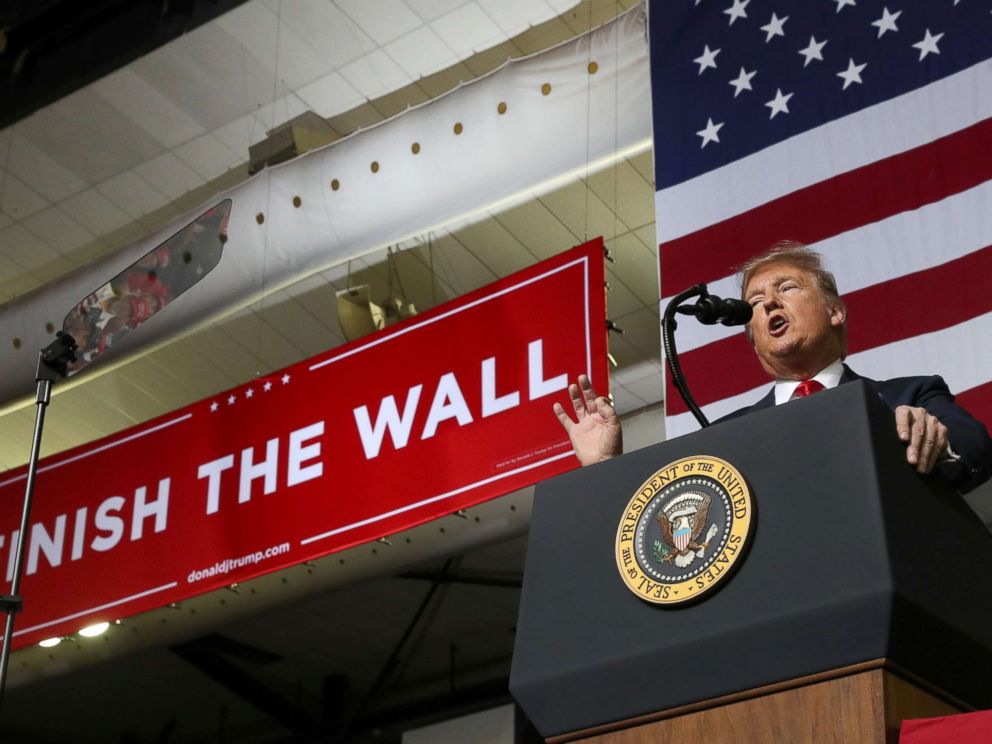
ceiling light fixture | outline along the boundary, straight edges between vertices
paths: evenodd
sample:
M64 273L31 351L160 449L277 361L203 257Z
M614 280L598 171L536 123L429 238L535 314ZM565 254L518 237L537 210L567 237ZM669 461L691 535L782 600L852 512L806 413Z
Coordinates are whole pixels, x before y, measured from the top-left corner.
M110 625L108 622L103 622L85 627L79 630L79 635L85 637L96 637L101 635L107 631Z

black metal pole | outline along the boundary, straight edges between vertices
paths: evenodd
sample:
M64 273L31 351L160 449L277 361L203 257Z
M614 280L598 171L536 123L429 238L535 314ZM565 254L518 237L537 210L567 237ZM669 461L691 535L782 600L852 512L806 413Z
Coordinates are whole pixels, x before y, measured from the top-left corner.
M689 409L702 427L708 427L710 423L691 395L679 362L674 337L674 332L677 327L675 315L679 310L682 303L693 297L705 297L707 293L706 284L698 284L675 296L667 305L662 320L662 339L665 356L675 386Z
M15 559L9 595L0 596L0 606L7 614L4 633L0 650L0 707L3 702L12 643L15 615L23 608L20 593L23 559L27 544L30 515L33 498L46 409L50 401L52 383L61 377L67 376L67 367L75 358L76 344L72 336L59 331L54 342L40 351L36 376L37 387L36 398L36 418L29 460L22 514L15 549Z
M10 655L15 616L21 608L20 588L22 576L22 565L27 543L26 535L28 531L44 422L45 413L50 400L52 381L47 379L40 379L37 384L35 425L30 453L25 493L20 524L15 551L15 559L9 595L0 598L6 610L6 623L0 651L0 707L2 707Z

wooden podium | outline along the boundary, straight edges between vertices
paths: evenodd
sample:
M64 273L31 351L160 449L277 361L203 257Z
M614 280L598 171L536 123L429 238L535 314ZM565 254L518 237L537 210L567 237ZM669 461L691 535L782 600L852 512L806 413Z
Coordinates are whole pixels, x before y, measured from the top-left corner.
M895 435L893 416L867 384L858 381L782 407L764 411L553 479L537 487L509 689L546 740L620 744L704 742L711 744L842 742L846 744L895 742L900 720L992 706L992 537L955 492L937 478L919 478L905 462L905 449ZM625 508L641 484L660 468L681 458L708 454L726 460L745 477L755 501L756 523L750 549L735 574L704 599L690 606L662 607L641 600L622 583L616 563L614 539Z

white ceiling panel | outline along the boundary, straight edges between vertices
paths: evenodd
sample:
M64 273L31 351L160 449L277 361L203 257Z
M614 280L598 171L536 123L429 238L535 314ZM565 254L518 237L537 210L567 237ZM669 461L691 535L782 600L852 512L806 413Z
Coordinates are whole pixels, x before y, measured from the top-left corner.
M0 210L13 220L21 220L49 206L49 202L26 185L22 181L12 174L8 173L5 177L0 178Z
M88 184L103 180L159 154L164 148L156 140L99 96L92 96L84 89L46 108L24 121L19 127L23 135Z
M31 217L24 221L24 226L43 240L54 249L63 254L67 254L73 249L93 240L95 236L58 207L51 207Z
M357 90L367 98L372 99L386 94L411 82L412 78L403 70L387 55L381 49L375 51L344 66L340 71L343 77Z
M473 4L467 0L405 0L406 4L426 23L430 23L439 18L463 6Z
M31 271L50 261L57 260L58 254L42 239L19 224L12 224L0 230L0 244L4 245L3 257L11 260L24 269Z
M467 56L474 51L480 51L503 41L507 37L498 26L474 3L468 3L438 18L431 23L431 27L448 47L461 57Z
M318 54L286 24L281 22L282 9L278 16L262 3L246 3L218 18L218 24L241 44L244 53L250 54L263 67L270 70L270 83L277 79L285 82L290 89L295 89L330 71L330 66L324 57ZM292 4L287 2L281 7L286 8Z
M625 386L629 391L648 404L660 402L663 398L663 383L664 377L660 372L648 375L638 380L625 383Z
M657 255L649 249L632 233L625 233L607 244L616 262L616 271L621 274L630 289L644 305L653 307L657 305L659 294L657 275Z
M295 0L291 2L282 3L278 12L281 20L309 45L311 50L322 57L332 69L336 69L361 56L376 49L378 45L366 33L335 5L327 0Z
M450 48L427 26L422 26L384 46L384 51L413 77L423 77L459 62L458 58Z
M655 377L659 378L663 377L663 368L660 360L646 360L642 362L621 367L614 369L612 375L614 380L623 385L628 385L636 381L651 377Z
M231 151L242 158L242 162L248 162L249 149L250 145L264 139L267 127L252 113L240 117L217 129L211 133Z
M533 264L536 259L512 234L495 219L487 219L454 231L454 236L481 261L499 276L505 276Z
M61 202L60 207L71 217L88 230L95 235L99 235L112 232L127 225L132 219L126 212L112 202L95 188L90 188L75 195Z
M632 229L654 221L654 207L653 188L628 161L623 160L587 178L590 189L605 203L614 208L622 221Z
M37 147L21 135L17 127L9 129L10 137L6 167L9 172L15 175L36 192L51 202L57 202L85 188L87 184L61 165L49 155Z
M339 72L331 72L297 91L297 95L305 102L309 109L321 116L328 118L351 109L363 103L365 99Z
M606 279L610 285L610 290L607 296L607 313L609 317L614 318L634 312L642 308L643 304L625 283L613 266L607 263L606 272Z
M92 88L110 104L166 148L171 148L204 133L204 128L187 113L131 69L126 66L94 83Z
M562 14L579 4L579 0L545 0L552 9L555 14ZM613 2L609 1L598 3L607 10L615 14L617 10Z
M618 414L623 415L640 409L645 406L646 402L633 393L624 386L618 384L612 386L611 391L613 398L614 406Z
M479 5L504 33L511 37L527 30L530 26L547 19L555 15L550 6L543 0L477 0Z
M170 200L175 200L194 188L204 183L204 179L171 152L167 152L155 158L139 165L134 170L139 175Z
M211 180L233 168L242 164L243 160L230 150L217 138L211 134L206 134L177 147L172 152L198 174L206 180Z
M421 19L401 0L377 0L373 3L366 0L336 0L335 4L340 8L378 44L384 45L422 25Z
M264 127L264 131L259 138L265 137L264 133L274 129L305 112L307 108L306 103L293 92L272 102L258 106L255 112L255 116Z
M222 29L204 26L143 58L133 64L135 71L192 116L208 131L223 126L253 111L259 106L289 93L286 85L275 80L272 68L262 64L234 38Z
M576 237L547 209L537 199L493 216L493 218L532 254L539 259L548 258L576 244Z
M157 209L168 202L165 196L134 171L126 171L97 185L95 188L134 219L138 219L144 215Z

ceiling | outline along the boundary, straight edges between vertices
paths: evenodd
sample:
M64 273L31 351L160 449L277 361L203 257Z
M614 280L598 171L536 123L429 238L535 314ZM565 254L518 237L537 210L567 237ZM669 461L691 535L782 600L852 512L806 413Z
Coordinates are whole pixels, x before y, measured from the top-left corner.
M89 647L85 638L14 654L11 672L22 680L9 691L0 718L0 731L21 742L179 742L398 741L399 732L421 722L509 700L506 691L530 496L523 492L424 527L395 546L367 545L224 592L127 620ZM16 298L167 223L248 176L250 147L285 122L310 109L326 119L334 138L352 134L493 70L507 59L539 52L608 20L636 2L582 0L251 0L0 130L0 302ZM613 393L620 413L643 411L662 398L651 153L645 152L467 226L443 228L395 246L390 258L406 295L423 311L599 234L610 248L608 314L624 332L611 334ZM333 293L349 284L368 283L383 295L390 280L385 249L364 259L323 271L181 339L55 394L45 426L44 456L144 421L341 344ZM27 406L0 415L0 470L26 462L35 412Z

